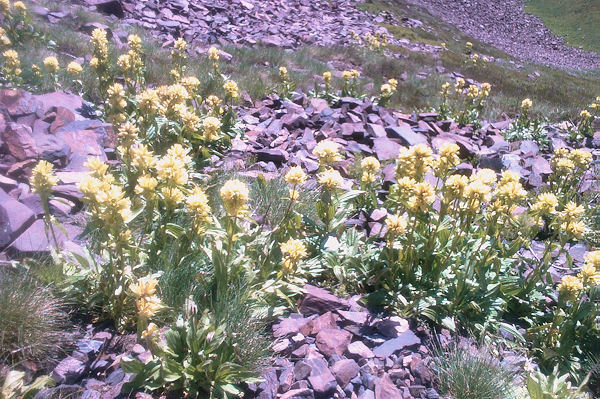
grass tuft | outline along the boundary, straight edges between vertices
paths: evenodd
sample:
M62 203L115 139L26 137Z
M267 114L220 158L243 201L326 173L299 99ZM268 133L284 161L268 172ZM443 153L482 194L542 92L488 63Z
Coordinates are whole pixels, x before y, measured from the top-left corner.
M453 341L444 347L438 345L434 347L434 369L436 373L439 387L442 393L453 399L487 399L510 398L514 390L515 380L515 373L506 369L490 352L487 347L477 347L461 342Z
M64 331L70 321L63 302L54 296L50 288L39 283L26 272L9 270L0 270L0 362L15 363L27 359L44 360L51 359L60 352L61 346L66 342Z

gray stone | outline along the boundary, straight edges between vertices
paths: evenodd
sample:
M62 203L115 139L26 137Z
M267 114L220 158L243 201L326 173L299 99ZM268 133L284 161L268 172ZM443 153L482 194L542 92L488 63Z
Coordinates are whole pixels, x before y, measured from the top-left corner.
M336 297L327 291L323 289L310 285L306 285L304 288L306 294L301 304L299 309L302 314L306 315L319 314L323 314L329 311L342 310L348 310L350 306L346 301Z
M301 388L297 389L291 390L280 396L279 399L314 399L314 394L312 390L308 388Z
M391 339L385 342L379 346L374 349L373 352L377 357L384 358L389 356L402 349L421 344L420 340L410 329L400 334L397 338Z
M337 385L336 380L332 373L330 371L325 360L317 358L307 360L307 362L312 368L311 373L308 380L314 391L316 397L329 397L328 395L335 391Z
M369 359L375 356L373 352L361 341L355 341L348 345L347 350L347 357L354 359Z
M55 368L52 373L52 379L59 384L72 384L78 380L83 374L85 370L85 363L80 360L74 358L70 356L61 361Z
M345 359L336 362L331 368L331 370L341 388L344 388L354 377L358 375L359 371L359 366L354 360L350 359Z
M316 335L316 345L320 352L326 356L330 356L334 354L341 355L345 352L352 339L352 334L346 330L334 329L323 329Z

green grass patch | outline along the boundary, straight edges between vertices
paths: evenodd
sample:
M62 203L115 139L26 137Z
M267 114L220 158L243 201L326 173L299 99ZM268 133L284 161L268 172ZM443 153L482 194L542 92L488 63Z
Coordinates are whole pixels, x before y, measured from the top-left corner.
M540 17L551 30L557 35L565 37L566 43L572 46L582 47L585 49L600 52L600 1L594 0L529 0L525 10Z

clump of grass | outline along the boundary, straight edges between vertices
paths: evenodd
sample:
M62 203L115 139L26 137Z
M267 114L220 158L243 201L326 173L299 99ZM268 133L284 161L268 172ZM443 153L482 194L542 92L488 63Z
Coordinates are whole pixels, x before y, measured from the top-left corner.
M434 355L433 362L438 381L438 385L442 393L453 399L487 399L510 398L514 390L515 380L515 373L505 368L490 352L487 347L478 347L457 341L453 341L444 347L438 344L434 348Z
M55 297L49 287L41 284L26 272L7 270L0 270L0 362L15 363L28 359L52 359L60 350L62 343L66 343L64 331L69 322L63 301Z

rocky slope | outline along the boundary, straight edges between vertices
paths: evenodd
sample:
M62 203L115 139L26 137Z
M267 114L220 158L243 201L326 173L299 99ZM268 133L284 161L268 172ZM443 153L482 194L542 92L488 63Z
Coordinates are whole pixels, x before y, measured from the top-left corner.
M501 1L479 0L449 1L443 0L408 0L417 5L426 8L430 13L456 26L462 31L478 39L490 44L507 53L518 58L557 67L582 70L600 69L600 53L582 50L565 45L563 38L553 35L540 18L525 12L523 8L524 0L505 0Z

